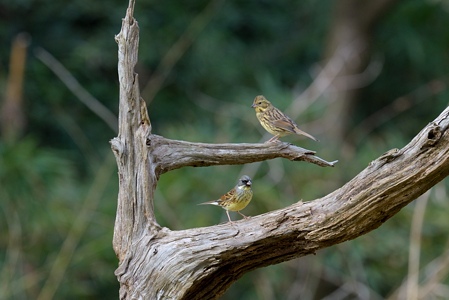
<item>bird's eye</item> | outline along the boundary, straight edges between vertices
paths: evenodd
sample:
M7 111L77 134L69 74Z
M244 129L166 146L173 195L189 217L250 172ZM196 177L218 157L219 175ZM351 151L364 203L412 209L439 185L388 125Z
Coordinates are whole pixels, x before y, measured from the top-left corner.
M263 102L258 102L259 105L263 104L261 103Z

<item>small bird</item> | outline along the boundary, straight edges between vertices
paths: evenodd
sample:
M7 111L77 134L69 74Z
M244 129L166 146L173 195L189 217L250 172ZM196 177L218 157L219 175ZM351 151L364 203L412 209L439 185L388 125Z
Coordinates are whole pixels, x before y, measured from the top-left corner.
M262 95L255 96L255 98L251 107L255 109L257 118L264 129L275 136L266 142L272 142L276 141L281 137L291 134L303 135L317 141L317 139L311 135L299 129L297 124L285 114L275 107Z
M243 209L248 205L252 198L253 192L251 188L252 182L250 177L244 174L239 180L236 186L217 200L210 201L198 204L201 205L208 204L220 206L225 209L230 223L232 223L229 213L229 211L236 211L245 218L248 218L239 211Z

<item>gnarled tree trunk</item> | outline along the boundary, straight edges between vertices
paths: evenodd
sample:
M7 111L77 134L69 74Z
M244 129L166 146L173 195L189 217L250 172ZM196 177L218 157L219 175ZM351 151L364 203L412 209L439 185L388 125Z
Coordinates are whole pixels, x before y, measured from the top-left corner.
M449 174L448 109L425 128L404 148L391 150L376 160L347 184L327 196L305 203L299 202L288 207L240 221L210 227L173 231L158 225L153 210L153 198L159 177L166 172L186 166L204 166L226 164L241 164L280 157L295 161L304 161L323 166L333 166L335 162L328 162L316 156L314 152L285 143L249 144L208 144L171 140L151 134L151 125L145 103L139 96L138 76L133 72L137 60L139 33L138 24L133 17L134 1L131 0L120 33L115 37L119 47L120 112L119 117L119 135L110 142L116 158L119 172L119 192L113 246L119 260L119 266L116 272L120 285L120 299L213 299L222 295L229 286L248 271L314 253L320 249L358 237L376 228Z

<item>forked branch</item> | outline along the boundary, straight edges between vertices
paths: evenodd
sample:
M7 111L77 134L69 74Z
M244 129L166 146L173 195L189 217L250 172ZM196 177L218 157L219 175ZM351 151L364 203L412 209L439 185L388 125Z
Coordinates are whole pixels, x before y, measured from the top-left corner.
M248 271L313 253L320 249L358 237L376 228L449 174L449 108L425 128L404 148L391 150L380 157L344 186L325 197L305 203L300 201L286 208L232 223L203 228L175 231L160 227L156 222L153 210L154 193L159 176L165 172L185 166L198 166L245 163L281 157L293 160L303 160L322 166L334 165L314 156L314 152L284 143L262 144L228 144L216 145L175 141L151 134L151 126L144 101L140 98L137 74L133 73L138 51L138 27L133 15L134 0L130 0L130 4L120 32L116 37L119 48L119 68L120 96L119 135L110 142L117 161L119 176L119 189L117 215L114 233L114 249L119 259L119 266L115 273L120 283L120 299L216 299L235 281Z
M132 296L137 297L146 292L159 299L169 298L184 299L217 299L235 281L250 270L314 253L320 249L353 239L376 228L393 216L403 207L421 195L449 174L449 107L439 117L420 132L408 145L401 149L392 149L368 165L369 166L341 188L322 198L305 203L301 201L286 208L229 224L178 231L171 231L166 228L144 234L120 266L116 273L123 284L132 290ZM130 277L130 272L136 275Z

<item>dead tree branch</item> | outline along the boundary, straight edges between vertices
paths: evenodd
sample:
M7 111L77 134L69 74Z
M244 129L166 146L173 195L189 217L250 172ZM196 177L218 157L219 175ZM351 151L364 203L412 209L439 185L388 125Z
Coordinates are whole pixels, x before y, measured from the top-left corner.
M138 49L138 26L133 17L134 0L130 0L130 4L120 32L116 37L119 48L120 111L118 136L111 141L111 147L116 157L119 174L119 193L113 245L119 260L119 268L115 271L120 284L120 299L214 299L222 295L229 286L248 271L314 253L320 249L356 238L376 228L449 174L449 108L425 128L404 148L391 150L372 162L359 174L341 188L326 196L306 203L299 201L291 206L230 224L176 231L160 227L156 221L153 209L153 198L159 177L165 172L185 166L202 166L222 164L240 164L280 157L292 160L303 160L323 166L334 165L314 156L314 152L283 143L275 144L228 144L216 145L175 141L151 134L151 126L145 103L140 97L137 76L134 72Z
M186 166L201 167L216 165L229 165L242 164L256 162L280 157L295 161L306 161L324 167L328 166L332 167L338 161L328 162L316 156L314 151L307 150L287 143L275 143L253 144L242 143L240 144L217 144L195 143L167 139L156 135L152 135L147 139L147 144L152 150L155 164L159 174Z

